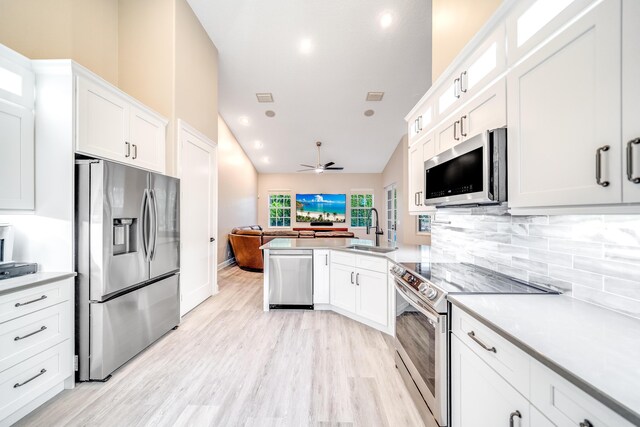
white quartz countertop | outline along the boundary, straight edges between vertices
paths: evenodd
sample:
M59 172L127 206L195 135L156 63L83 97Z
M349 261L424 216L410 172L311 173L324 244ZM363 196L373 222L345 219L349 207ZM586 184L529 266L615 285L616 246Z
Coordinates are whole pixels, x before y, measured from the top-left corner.
M539 361L583 390L634 424L640 426L640 320L566 296L558 295L449 295L449 301L485 324Z
M349 248L350 246L357 245L375 247L375 243L371 240L351 238L277 238L261 246L260 249L278 250L295 249L323 249L340 250L374 256L383 257L387 258L394 262L418 262L429 260L430 247L426 245L410 245L398 244L394 251L383 253ZM387 242L383 242L379 247L384 248L390 248Z
M0 280L0 294L12 292L24 288L45 284L62 280L76 276L76 272L39 272L35 273L13 278Z

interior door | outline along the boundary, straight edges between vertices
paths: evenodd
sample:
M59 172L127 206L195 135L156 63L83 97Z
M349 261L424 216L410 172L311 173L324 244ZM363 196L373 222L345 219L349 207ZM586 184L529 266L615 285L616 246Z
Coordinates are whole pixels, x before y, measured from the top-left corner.
M150 173L150 194L152 202L155 226L153 230L152 254L150 265L150 277L153 278L180 269L180 214L179 210L180 200L180 183L178 179L163 175Z
M215 241L217 226L217 153L216 144L183 121L179 121L181 196L181 217L189 219L181 223L181 315L185 314L217 291L217 246Z

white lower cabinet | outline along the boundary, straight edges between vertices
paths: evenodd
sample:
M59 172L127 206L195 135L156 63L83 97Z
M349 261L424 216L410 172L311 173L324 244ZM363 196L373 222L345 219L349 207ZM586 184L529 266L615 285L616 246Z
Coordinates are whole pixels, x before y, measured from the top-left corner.
M451 383L452 427L526 427L530 425L529 402L475 353L453 334L451 340Z
M330 267L329 258L330 250L314 250L313 257L313 300L314 304L330 304Z
M451 395L452 427L568 427L572 426L593 427L631 427L632 424L583 391L530 356L464 311L454 306L452 314L451 345Z
M390 332L389 317L390 296L387 268L387 258L349 254L339 251L332 251L330 258L331 262L330 277L330 304L339 309L341 313L352 317L380 330Z

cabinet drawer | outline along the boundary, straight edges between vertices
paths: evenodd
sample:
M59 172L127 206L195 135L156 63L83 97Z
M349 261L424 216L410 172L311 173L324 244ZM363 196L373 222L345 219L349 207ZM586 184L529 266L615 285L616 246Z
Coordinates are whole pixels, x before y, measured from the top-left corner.
M388 269L388 264L386 258L371 256L366 256L358 255L356 258L356 267L363 269L374 271L382 273L387 273Z
M70 351L71 347L69 340L59 344L0 373L0 414L8 416L71 375L72 364Z
M71 332L71 308L68 303L61 303L4 323L0 325L0 372L52 346L70 338Z
M525 397L529 396L529 371L530 357L525 353L484 325L458 308L454 307L452 319L452 332L490 366Z
M16 318L59 303L70 299L70 283L72 279L62 281L56 282L2 295L0 297L0 324Z
M331 262L334 263L354 267L356 263L356 254L342 251L331 251Z
M595 427L629 427L633 425L557 374L537 361L531 360L531 403L536 407L557 426L577 426L587 420Z

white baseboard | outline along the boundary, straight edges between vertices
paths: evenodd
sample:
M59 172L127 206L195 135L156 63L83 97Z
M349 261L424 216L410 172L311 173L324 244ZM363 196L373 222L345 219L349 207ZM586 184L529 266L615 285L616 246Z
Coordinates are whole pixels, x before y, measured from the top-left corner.
M231 265L234 265L236 262L234 257L232 257L218 264L217 269L220 270Z

